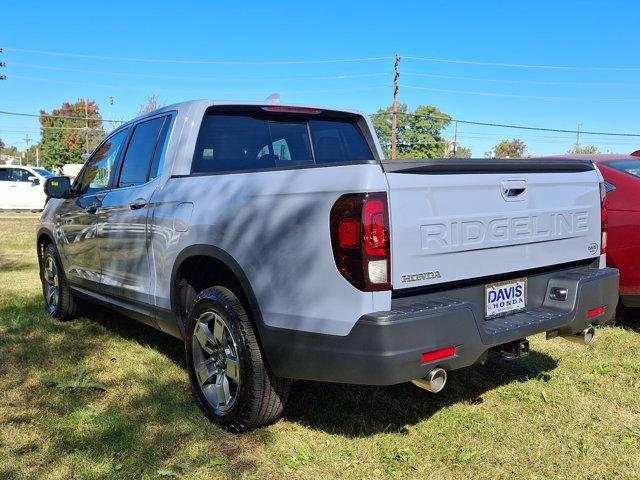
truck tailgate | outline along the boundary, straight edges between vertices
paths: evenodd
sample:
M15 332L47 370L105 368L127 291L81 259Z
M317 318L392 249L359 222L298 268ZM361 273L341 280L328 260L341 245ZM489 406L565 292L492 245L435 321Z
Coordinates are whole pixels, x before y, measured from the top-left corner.
M504 160L445 160L393 161L383 163L389 187L392 258L392 282L394 290L503 274L598 257L600 253L600 210L599 177L590 162L575 161Z

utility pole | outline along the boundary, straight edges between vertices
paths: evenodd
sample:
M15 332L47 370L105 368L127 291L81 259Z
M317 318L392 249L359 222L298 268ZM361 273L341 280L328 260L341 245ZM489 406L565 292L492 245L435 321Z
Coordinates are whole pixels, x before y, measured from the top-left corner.
M454 159L457 152L457 146L458 126L458 121L455 121L454 137L453 146L453 155Z
M581 124L578 124L577 126L576 137L576 141L575 148L576 152L578 152L580 147L580 130Z
M3 68L7 66L6 62L2 61L0 61L0 68ZM0 74L0 80L5 80L7 79L6 75L2 74ZM3 48L0 48L0 54L4 53L3 52Z
M32 140L27 133L25 137L23 140L24 140L27 147L25 154L26 158L26 162L28 165L28 159L29 161L28 155L28 151Z
M88 123L88 109L87 100L85 97L84 101L85 111L85 153L89 153L88 149L89 147L88 134L89 130Z
M391 145L391 158L396 160L396 141L397 119L397 101L398 85L399 73L398 69L400 61L400 57L396 54L394 56L394 72L393 95L392 120Z

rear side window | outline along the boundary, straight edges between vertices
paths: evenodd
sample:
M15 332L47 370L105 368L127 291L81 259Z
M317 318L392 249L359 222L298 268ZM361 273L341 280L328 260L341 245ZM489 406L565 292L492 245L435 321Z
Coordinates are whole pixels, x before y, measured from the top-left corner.
M4 168L0 168L0 181L10 181L10 170L12 169Z
M159 117L136 125L124 157L122 168L118 185L120 187L128 187L142 184L148 181L151 165L155 155L160 136L166 117Z
M356 124L346 120L329 120L304 117L285 118L281 116L273 119L258 115L218 114L205 114L198 138L192 166L192 173L208 173L282 168L324 164L368 161L374 158L364 137Z
M616 170L635 176L640 178L640 160L635 160L631 159L629 160L621 160L606 162L605 165Z

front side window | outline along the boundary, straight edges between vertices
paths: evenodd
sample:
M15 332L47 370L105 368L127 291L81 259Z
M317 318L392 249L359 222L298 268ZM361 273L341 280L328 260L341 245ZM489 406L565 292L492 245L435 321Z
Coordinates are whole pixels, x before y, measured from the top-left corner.
M166 117L159 117L139 124L135 127L124 158L118 186L125 187L139 185L147 182L149 177L149 172L157 146L159 137Z
M77 187L80 194L93 193L106 189L108 187L115 162L128 134L128 130L123 130L112 136L100 146L88 161Z
M263 114L249 115L212 113L205 115L200 129L192 166L192 173L205 173L269 169L324 164L368 161L373 159L372 153L362 133L354 121L347 120L319 119L303 115L285 116L268 116Z
M629 160L620 160L605 162L605 165L616 170L635 176L640 178L640 160L631 159Z

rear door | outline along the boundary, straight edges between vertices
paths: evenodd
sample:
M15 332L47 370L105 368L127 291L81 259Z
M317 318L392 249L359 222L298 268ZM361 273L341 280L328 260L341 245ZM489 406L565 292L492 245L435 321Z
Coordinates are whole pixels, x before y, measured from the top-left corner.
M163 115L140 122L133 126L132 134L118 170L114 185L102 201L100 233L102 276L105 293L116 296L143 307L151 304L150 298L151 278L148 251L150 235L147 225L153 195L157 187L156 178L161 170L165 144L172 116Z
M57 243L69 282L79 287L95 291L100 291L102 278L97 230L102 203L113 177L114 167L123 147L129 130L121 130L105 140L90 157L74 185L77 195L72 198L64 200L57 212L55 234Z
M598 257L600 253L600 205L598 179L591 165L583 162L545 164L537 161L519 160L493 162L446 159L422 162L385 162L390 192L390 207L392 244L392 279L394 288L398 289L471 279L521 271Z

